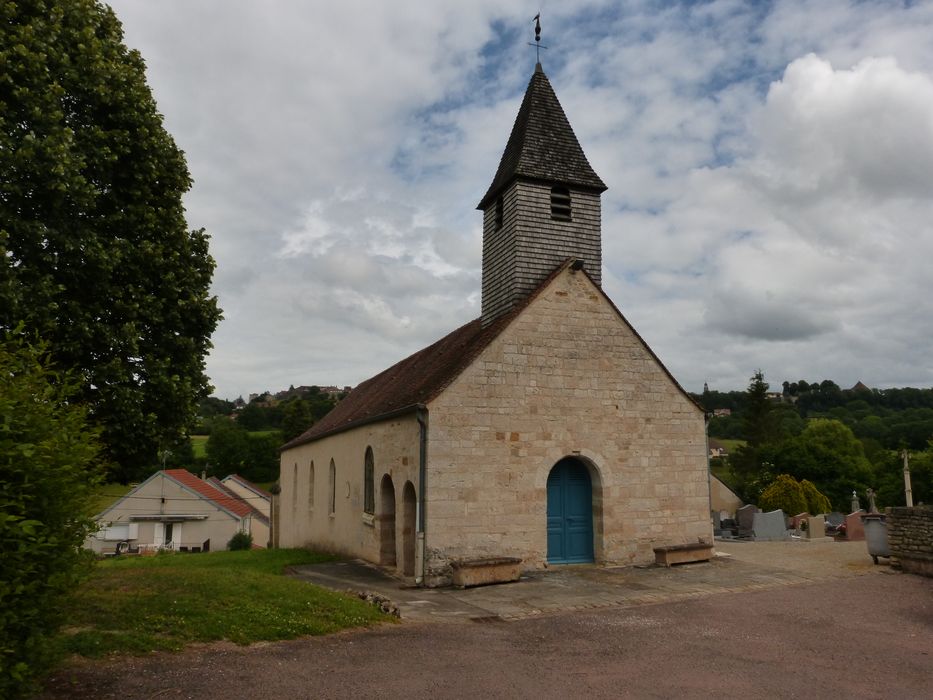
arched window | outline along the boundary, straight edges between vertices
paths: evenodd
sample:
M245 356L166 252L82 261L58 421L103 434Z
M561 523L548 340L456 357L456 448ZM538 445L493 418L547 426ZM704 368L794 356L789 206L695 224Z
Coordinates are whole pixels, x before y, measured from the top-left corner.
M555 186L551 188L551 211L552 219L558 220L569 221L572 219L571 214L571 201L570 192L568 188L560 186Z
M314 484L315 474L314 461L311 459L309 471L308 494L308 510L313 510L314 504Z
M364 464L364 512L368 514L374 514L374 460L372 448L368 446L365 451Z
M335 512L336 490L336 468L334 460L330 459L329 476L329 512L332 516Z

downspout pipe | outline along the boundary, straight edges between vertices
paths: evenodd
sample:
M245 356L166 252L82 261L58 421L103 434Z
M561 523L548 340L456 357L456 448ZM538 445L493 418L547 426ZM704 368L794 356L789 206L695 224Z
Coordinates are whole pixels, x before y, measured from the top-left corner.
M419 460L417 538L421 563L420 573L416 578L418 584L424 583L427 568L426 559L425 533L426 513L426 483L427 461L428 419L428 411L424 405L419 405L416 415L420 430L419 441Z
M712 416L711 412L704 410L704 431L706 455L707 479L708 495L707 502L708 504L707 515L710 519L710 525L711 531L710 543L715 542L715 534L712 528L712 479L713 477L711 469L709 441L709 424Z

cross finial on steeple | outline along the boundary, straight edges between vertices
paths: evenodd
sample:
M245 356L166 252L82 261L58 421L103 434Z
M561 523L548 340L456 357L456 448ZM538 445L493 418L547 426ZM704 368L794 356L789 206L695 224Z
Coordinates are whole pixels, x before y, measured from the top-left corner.
M536 61L538 66L540 67L540 49L545 49L549 48L540 44L541 34L540 12L532 19L535 23L535 44L528 43L529 46L534 46L536 49Z

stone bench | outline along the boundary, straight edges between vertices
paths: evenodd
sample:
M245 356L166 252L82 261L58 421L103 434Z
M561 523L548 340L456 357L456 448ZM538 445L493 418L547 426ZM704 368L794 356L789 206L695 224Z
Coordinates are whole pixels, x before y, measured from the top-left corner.
M713 545L704 543L693 543L691 544L686 544L657 547L654 550L657 565L662 565L668 567L678 564L705 561L709 561L713 555Z
M488 558L461 560L451 563L453 585L460 588L518 581L520 577L522 560L519 558L507 557Z

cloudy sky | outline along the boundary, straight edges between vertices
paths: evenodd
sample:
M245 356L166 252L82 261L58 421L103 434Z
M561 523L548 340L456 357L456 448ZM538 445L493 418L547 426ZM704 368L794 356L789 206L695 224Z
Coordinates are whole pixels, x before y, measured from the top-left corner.
M213 286L226 316L216 332L207 370L219 396L228 398L301 384L354 385L480 314L481 214L474 208L491 181L535 63L532 16L543 13L542 63L592 165L610 188L603 196L604 289L686 389L742 389L758 367L770 382L832 379L845 388L860 380L875 387L933 385L933 328L933 3L884 1L688 2L371 0L367 1L114 0L129 46L141 50L166 127L186 154L195 185L186 198L189 226L207 228L217 266Z

